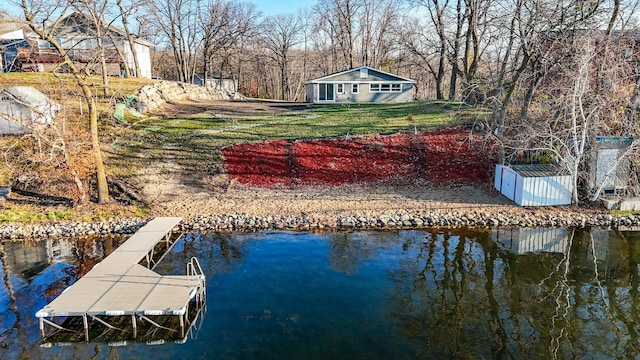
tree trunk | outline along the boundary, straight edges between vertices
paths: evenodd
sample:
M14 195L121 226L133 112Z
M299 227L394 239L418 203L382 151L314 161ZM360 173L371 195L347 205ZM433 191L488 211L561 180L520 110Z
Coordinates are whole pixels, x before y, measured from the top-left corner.
M102 72L103 94L103 95L106 99L109 96L108 79L106 60L105 55L105 51L101 35L98 39L100 56L99 55Z
M134 63L135 73L135 77L138 78L142 77L141 70L136 50L135 49L135 43L131 34L129 34L128 37L129 46L131 51L131 53Z
M85 99L88 104L90 120L90 131L92 143L92 147L96 164L97 195L99 204L106 204L109 200L109 195L108 186L105 169L101 152L98 133L98 112L94 98L92 95L89 85L83 82L81 85Z
M100 148L98 133L98 110L89 84L71 59L67 51L61 47L54 36L50 33L46 33L38 27L34 21L34 14L29 12L29 8L25 0L23 0L21 4L27 23L31 30L36 34L53 45L57 52L63 59L64 63L68 65L76 83L82 90L84 99L88 104L90 119L89 126L94 157L96 164L96 174L98 198L98 203L103 204L109 201L109 195L105 169Z
M137 54L135 51L135 44L134 40L133 35L130 30L129 21L129 14L130 8L126 8L122 3L122 0L117 0L116 2L119 9L128 43L134 63L134 67L135 77L141 77L140 71L140 67ZM124 58L125 62L125 66L127 77L131 76L130 68L128 62Z

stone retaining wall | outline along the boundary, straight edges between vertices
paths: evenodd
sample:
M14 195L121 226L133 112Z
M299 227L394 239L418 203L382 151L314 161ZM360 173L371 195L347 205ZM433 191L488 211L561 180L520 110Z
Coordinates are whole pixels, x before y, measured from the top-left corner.
M161 81L144 86L140 89L132 106L138 111L143 113L154 110L166 102L189 100L195 101L202 100L237 100L243 97L237 93L229 93L223 90L216 89L185 83L170 81Z
M374 217L358 216L341 217L331 221L319 220L305 216L260 217L237 214L218 216L200 216L183 220L178 226L179 231L190 232L194 231L207 232L251 231L269 229L276 229L300 231L320 230L383 229L419 229L447 227L452 228L466 227L477 228L551 227L636 227L640 226L640 215L632 215L621 217L614 217L607 215L588 216L580 213L570 213L554 215L515 215L504 212L493 214L471 212L467 213L456 211L428 211L430 212L414 213L402 212ZM132 234L145 224L146 220L135 218L115 220L110 222L56 224L44 225L0 225L0 239L10 240L31 239L38 239L50 237L74 237L115 234Z

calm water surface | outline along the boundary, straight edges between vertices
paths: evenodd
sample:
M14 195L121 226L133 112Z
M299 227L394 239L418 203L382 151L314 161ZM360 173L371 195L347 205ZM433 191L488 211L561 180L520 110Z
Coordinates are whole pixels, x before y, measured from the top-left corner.
M202 323L185 344L150 345L131 343L117 348L104 343L76 343L65 346L42 347L35 313L118 244L110 239L76 242L51 240L28 244L3 243L1 250L3 284L0 288L0 349L1 359L102 358L215 359L388 359L479 358L640 359L640 281L640 237L638 233L597 230L587 232L568 229L514 230L492 231L425 231L326 233L319 234L275 232L220 234L193 234L185 236L155 270L163 274L183 274L189 257L197 256L207 276L207 308Z

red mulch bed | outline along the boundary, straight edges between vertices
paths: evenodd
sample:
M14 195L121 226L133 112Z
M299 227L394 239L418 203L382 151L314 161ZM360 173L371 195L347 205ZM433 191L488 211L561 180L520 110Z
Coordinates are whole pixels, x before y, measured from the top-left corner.
M412 183L419 179L439 184L470 184L487 183L492 176L496 157L495 147L488 144L482 136L471 133L468 128L455 127L426 132L417 135L409 134L362 136L343 139L302 140L288 141L284 140L238 144L223 149L225 167L229 175L243 184L260 187L311 185L339 185L359 183L384 182L395 184Z

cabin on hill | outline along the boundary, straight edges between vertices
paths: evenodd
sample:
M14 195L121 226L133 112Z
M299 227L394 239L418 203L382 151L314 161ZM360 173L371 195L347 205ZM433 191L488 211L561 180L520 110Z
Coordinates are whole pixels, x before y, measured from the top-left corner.
M306 82L306 101L314 103L342 103L346 102L367 103L408 102L415 100L415 85L416 81L366 66L359 67L317 78Z
M101 39L98 38L98 29L92 20L80 12L75 12L62 19L55 31L57 42L67 51L73 62L83 69L88 69L90 73L102 74L99 55L99 39L102 43L107 75L112 76L122 76L125 72L123 67L128 66L131 73L135 73L134 51L137 57L140 69L140 77L151 78L151 49L155 46L150 42L135 36L133 50L129 45L125 31L112 25L102 27ZM46 72L61 71L60 65L63 61L52 44L40 38L30 30L25 28L0 35L0 52L3 72L18 71Z

